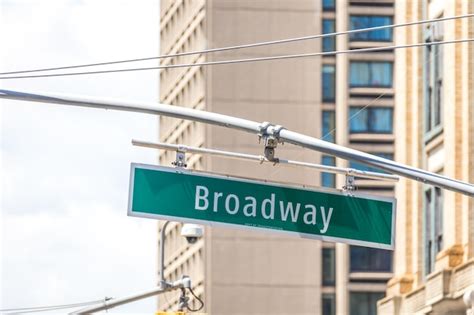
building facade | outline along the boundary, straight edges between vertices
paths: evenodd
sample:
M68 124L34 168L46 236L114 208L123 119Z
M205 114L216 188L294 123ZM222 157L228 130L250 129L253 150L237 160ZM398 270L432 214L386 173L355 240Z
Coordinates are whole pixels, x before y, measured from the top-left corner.
M473 314L474 310L463 303L462 295L474 289L474 199L461 194L402 179L396 188L396 197L398 202L395 274L388 284L387 295L378 305L379 314ZM396 52L396 108L395 123L397 131L396 146L396 161L472 183L474 179L474 43L466 43L427 47L423 49L400 50ZM398 29L396 34L397 44L403 44L449 40L474 37L474 20L470 18ZM413 0L397 2L396 15L397 23L434 18L455 16L474 12L474 1Z
M390 158L394 155L394 124L393 51L376 53L365 53L229 65L167 69L160 73L160 102L226 114L258 121L268 121L305 134ZM205 312L212 314L375 314L377 300L384 296L387 281L392 277L392 252L352 246L278 236L265 233L206 227L205 236L195 244L188 244L179 234L180 225L174 222L168 226L165 247L165 278L173 280L184 274L192 276L195 292L205 300ZM394 8L393 1L333 0L262 1L240 0L161 0L161 53L166 54L310 35L389 24L393 23ZM164 59L162 65L351 49L391 45L394 37L390 29L288 44ZM189 168L218 173L297 184L342 188L345 178L306 169L256 164L251 162L198 155L192 155L186 160ZM263 146L254 135L193 122L160 117L160 141L255 154L263 154ZM367 167L289 145L280 145L276 150L277 157L325 164L367 169ZM393 184L369 180L357 180L357 189L381 195L393 195ZM169 294L159 300L159 308L167 310L177 303L177 297ZM169 165L175 158L175 153L161 151L160 164Z

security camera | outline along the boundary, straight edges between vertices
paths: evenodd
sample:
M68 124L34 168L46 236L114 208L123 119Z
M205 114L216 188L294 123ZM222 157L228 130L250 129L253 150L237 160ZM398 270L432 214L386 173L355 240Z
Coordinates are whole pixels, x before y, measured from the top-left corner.
M202 237L203 233L203 228L201 225L193 224L184 224L181 229L181 235L187 238L188 243L193 244L197 242L198 238Z

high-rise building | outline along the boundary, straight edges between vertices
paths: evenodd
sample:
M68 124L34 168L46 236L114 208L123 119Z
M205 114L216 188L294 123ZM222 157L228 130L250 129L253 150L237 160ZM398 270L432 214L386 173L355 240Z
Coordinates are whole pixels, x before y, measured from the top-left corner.
M379 314L474 314L463 301L462 295L474 289L474 199L461 194L404 179L395 187L398 204L394 277L389 282L386 297L378 303ZM395 125L397 130L395 159L400 162L464 181L474 183L474 43L468 43L443 45L396 51L397 84ZM450 40L474 37L474 18L460 19L399 29L396 34L397 44L404 44ZM474 12L474 2L459 0L447 1L439 0L397 1L396 18L398 23L443 17L457 16Z
M363 53L239 64L171 69L163 70L160 75L160 102L221 113L263 122L268 121L302 133L389 158L393 158L393 62L394 56L392 50L378 53ZM279 236L266 233L219 228L207 228L203 239L191 245L179 236L179 224L172 224L168 229L166 241L165 277L172 280L185 273L193 278L196 293L203 297L206 305L205 311L211 314L316 314L373 314L376 310L376 301L384 295L386 283L392 276L392 253L388 251ZM161 0L161 53L166 54L356 29L393 23L394 7L391 0L319 0L276 1L230 0ZM166 59L161 64L190 63L324 51L343 50L392 45L393 31L386 29L309 41ZM256 164L251 162L198 155L188 156L187 167L219 173L289 183L342 188L345 178L306 169ZM163 117L160 121L160 141L263 155L263 145L258 143L258 136L218 127ZM278 145L276 157L358 168L371 169L354 162L348 162L290 145ZM370 180L357 180L358 189L381 195L393 195L393 184ZM168 296L159 300L160 309L167 309L176 303L177 297ZM160 152L160 164L169 165L175 158L173 152Z

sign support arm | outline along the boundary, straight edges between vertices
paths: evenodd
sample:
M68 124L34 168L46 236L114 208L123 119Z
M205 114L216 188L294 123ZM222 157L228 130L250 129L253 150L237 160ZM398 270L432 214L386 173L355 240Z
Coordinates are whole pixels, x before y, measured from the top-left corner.
M42 94L29 93L7 90L0 90L0 98L47 103L117 110L144 113L178 118L226 127L261 135L277 135L279 141L287 142L313 150L333 155L346 160L350 159L386 170L392 173L427 184L433 185L474 197L474 185L420 169L412 167L373 155L291 131L271 124L262 129L262 124L253 121L225 115L176 106L152 103L142 104L113 100L106 100L80 96L64 96L40 93Z

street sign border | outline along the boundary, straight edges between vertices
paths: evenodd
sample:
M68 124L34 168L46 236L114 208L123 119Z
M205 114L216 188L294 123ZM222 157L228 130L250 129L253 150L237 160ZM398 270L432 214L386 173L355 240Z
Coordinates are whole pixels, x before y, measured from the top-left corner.
M220 226L237 229L266 231L272 233L295 236L307 239L314 239L324 241L375 248L390 250L394 250L395 246L396 210L396 199L391 197L377 196L354 192L348 193L338 190L308 188L307 186L286 184L255 179L251 179L226 175L197 171L188 169L138 163L132 162L130 172L129 194L127 216L166 220L187 223L193 223L208 226ZM132 211L135 168L161 171L173 173L183 173L193 176L199 176L229 180L271 186L287 188L324 193L333 194L348 197L357 197L374 200L392 202L392 222L391 239L390 244L383 244L337 237L318 235L266 228L227 223L185 218L172 216L136 212Z

